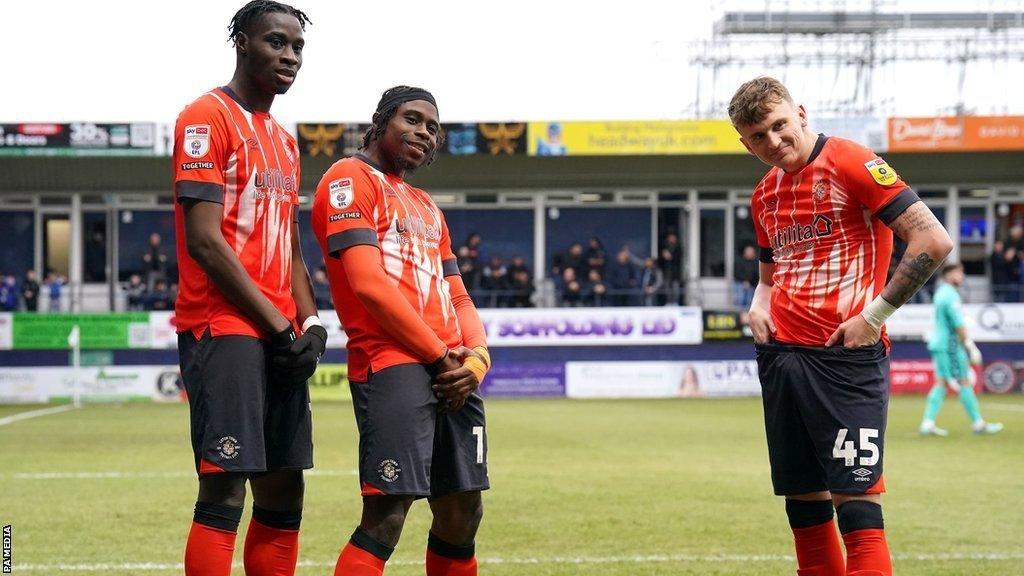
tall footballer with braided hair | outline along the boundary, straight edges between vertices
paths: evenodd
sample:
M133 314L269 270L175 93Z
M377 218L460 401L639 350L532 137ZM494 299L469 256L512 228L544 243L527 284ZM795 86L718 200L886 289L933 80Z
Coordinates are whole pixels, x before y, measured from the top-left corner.
M795 104L784 84L770 77L759 77L740 85L729 105L728 114L747 150L772 168L753 190L750 212L760 249L760 277L749 313L761 384L771 477L775 493L785 497L785 507L795 542L798 576L890 576L893 570L880 507L889 376L889 346L884 320L921 288L953 247L947 232L923 202L886 161L856 142L812 132L804 106ZM904 256L887 284L886 275L891 258L894 232L908 244ZM832 517L835 509L846 552L844 556Z
M234 46L237 66L228 84L211 90L188 105L177 118L173 156L176 238L180 275L176 314L181 371L190 406L191 436L199 487L184 558L184 571L187 576L228 576L231 572L236 536L248 485L253 495L253 511L244 544L243 560L247 576L284 576L295 574L304 491L303 470L312 467L311 418L307 382L325 348L327 335L318 318L308 275L299 247L297 216L300 173L297 141L269 113L275 97L289 90L302 64L306 15L292 6L268 0L253 0L237 11L228 28Z
M415 499L427 498L434 519L426 539L426 575L431 576L476 576L475 537L482 515L481 491L488 488L485 410L478 389L490 365L484 329L462 281L443 214L427 193L405 181L406 174L431 162L444 140L434 95L420 88L399 85L382 93L360 153L336 162L324 175L317 188L312 215L312 227L323 252L335 306L348 335L349 375L359 439L359 475L363 506L361 520L337 559L335 576L380 576L399 539L408 512Z

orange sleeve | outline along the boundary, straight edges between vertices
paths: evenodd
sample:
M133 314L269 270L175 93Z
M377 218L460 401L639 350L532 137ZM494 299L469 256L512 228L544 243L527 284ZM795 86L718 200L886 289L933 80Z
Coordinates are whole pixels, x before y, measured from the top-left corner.
M179 116L175 124L173 154L174 189L176 200L191 198L219 203L224 203L225 173L228 167L232 150L230 133L222 115L212 106L205 102L205 97L188 106Z
M471 348L479 346L487 347L486 334L474 304L462 280L455 255L451 248L450 233L442 212L441 215L441 237L439 246L441 254L443 275L448 282L448 289L455 309L464 346Z
M314 228L321 227L325 241L327 256L338 258L343 251L351 246L364 244L379 246L376 218L378 199L378 188L365 173L357 169L351 161L338 161L324 175L317 186L312 217L315 219Z
M855 198L874 215L888 223L893 217L889 217L894 208L900 212L917 199L917 195L912 191L905 193L909 187L888 163L869 149L853 142L845 141L842 152L841 169L849 194Z
M466 289L460 274L447 276L449 291L456 313L463 340L463 345L469 348L480 346L487 347L486 334L474 304Z
M376 322L397 342L411 351L426 363L432 363L440 358L447 350L447 346L427 324L395 285L389 281L381 261L379 247L367 244L354 244L341 251L340 258L346 275L357 297Z

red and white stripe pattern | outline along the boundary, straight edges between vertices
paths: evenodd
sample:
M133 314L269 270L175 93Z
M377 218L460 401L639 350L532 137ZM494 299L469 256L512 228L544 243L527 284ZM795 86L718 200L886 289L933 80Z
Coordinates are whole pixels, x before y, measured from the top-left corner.
M863 178L850 178L851 171L865 171L863 156L871 153L865 149L851 151L845 140L830 138L805 168L793 175L774 167L758 185L752 197L752 207L759 244L772 248L775 267L771 306L778 340L805 345L822 345L841 323L860 312L884 284L892 246L892 232L872 214L901 189L897 187L880 192L861 190ZM869 197L871 206L863 201Z

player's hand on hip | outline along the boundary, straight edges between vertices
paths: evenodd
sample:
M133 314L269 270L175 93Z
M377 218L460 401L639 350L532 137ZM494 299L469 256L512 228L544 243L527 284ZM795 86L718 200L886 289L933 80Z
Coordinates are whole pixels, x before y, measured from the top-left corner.
M830 347L838 344L848 348L856 348L875 345L880 337L880 330L873 327L866 321L862 315L857 314L840 325L827 341L825 346Z
M320 359L326 348L327 333L325 327L314 325L308 328L305 333L291 341L287 346L282 346L280 340L273 348L271 360L271 373L275 380L291 385L304 384L314 373Z
M769 311L762 308L753 307L749 310L748 317L748 323L751 329L755 343L760 344L767 344L771 339L772 335L776 332L776 328L771 318Z

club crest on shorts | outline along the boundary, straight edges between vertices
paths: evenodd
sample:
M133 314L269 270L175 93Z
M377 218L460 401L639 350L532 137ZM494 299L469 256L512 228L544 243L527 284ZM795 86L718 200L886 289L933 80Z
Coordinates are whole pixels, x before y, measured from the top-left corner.
M341 210L345 209L351 205L354 200L354 192L351 178L343 178L329 182L329 200L330 204L334 209Z
M190 125L185 127L184 131L183 150L189 157L198 158L204 157L209 151L210 131L210 125Z
M378 472L381 479L387 482L393 482L397 481L401 472L401 469L397 461L393 459L383 459L378 467Z
M221 457L228 460L236 458L241 450L241 446L238 442L237 439L231 436L222 437L218 442L218 451Z

